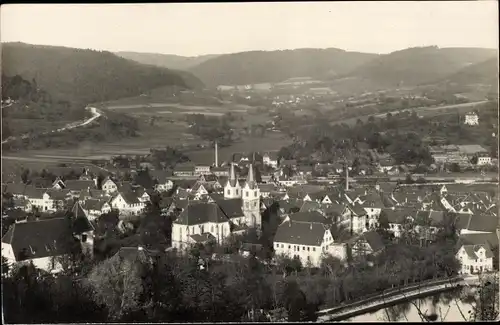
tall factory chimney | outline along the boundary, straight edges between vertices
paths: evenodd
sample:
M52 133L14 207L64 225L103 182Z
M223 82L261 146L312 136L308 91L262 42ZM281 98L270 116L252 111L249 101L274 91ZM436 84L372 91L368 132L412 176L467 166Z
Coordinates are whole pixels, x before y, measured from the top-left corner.
M218 144L216 140L215 145L215 167L218 167L219 166L218 161Z
M346 161L345 166L346 173L345 186L345 191L349 191L349 180L348 165Z

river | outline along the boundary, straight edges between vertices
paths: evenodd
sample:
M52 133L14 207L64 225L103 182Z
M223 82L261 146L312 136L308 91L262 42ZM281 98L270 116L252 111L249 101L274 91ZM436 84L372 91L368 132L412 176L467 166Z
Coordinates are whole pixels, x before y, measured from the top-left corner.
M431 297L417 299L373 312L354 317L345 321L350 322L366 322L389 321L416 322L424 322L418 311L419 309L422 314L429 316L429 321L445 322L453 321L462 322L468 320L469 314L469 310L472 314L473 307L472 303L460 300L464 295L464 291L458 289L452 292L443 292Z

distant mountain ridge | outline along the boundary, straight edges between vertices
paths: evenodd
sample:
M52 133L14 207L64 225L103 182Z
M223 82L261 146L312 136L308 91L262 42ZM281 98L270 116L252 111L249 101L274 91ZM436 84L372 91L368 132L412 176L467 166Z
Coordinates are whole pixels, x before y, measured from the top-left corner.
M457 72L453 74L446 77L442 82L453 84L467 85L476 84L492 85L494 87L498 87L498 71L499 67L497 58L493 58L491 59L474 64L471 64L463 68Z
M363 78L374 80L388 86L412 85L412 86L430 83L445 78L450 75L457 72L471 64L476 64L497 57L498 51L494 49L472 48L439 48L436 46L424 47L411 48L382 55L377 58L358 67L348 75Z
M208 86L227 85L239 85L256 83L279 82L294 77L324 77L348 73L357 67L379 56L377 54L354 52L350 52L334 48L321 49L303 48L304 49L269 51L251 51L217 56L189 69L194 74L202 80Z
M215 54L203 55L191 57L182 56L169 54L149 53L136 52L124 51L115 52L116 55L126 59L132 60L144 64L148 64L171 69L186 70L192 67L202 63L219 55Z
M134 96L158 87L169 86L175 86L183 88L203 88L203 83L189 72L172 70L139 63L119 57L110 52L51 46L34 45L22 43L2 43L2 73L8 76L18 75L28 80L35 79L39 86L56 98L74 102L89 103Z

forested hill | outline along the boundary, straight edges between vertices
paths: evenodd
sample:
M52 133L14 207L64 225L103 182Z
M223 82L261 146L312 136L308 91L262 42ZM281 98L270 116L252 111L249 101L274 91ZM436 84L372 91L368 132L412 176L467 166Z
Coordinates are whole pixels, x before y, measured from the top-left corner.
M348 75L368 79L382 83L387 86L419 85L440 80L452 74L457 72L468 65L479 63L497 56L497 51L493 49L473 48L439 48L435 46L425 47L411 48L383 55L359 67Z
M465 85L480 84L491 86L494 88L498 88L498 58L494 58L478 63L469 65L456 73L446 77L442 82L453 84Z
M32 45L23 43L2 43L2 63L3 73L8 76L19 75L28 80L36 79L39 86L58 99L62 99L83 104L139 95L144 92L154 88L172 85L184 88L195 88L204 86L199 79L188 73L142 64L119 57L109 52L61 47Z
M144 64L146 64L173 69L185 70L202 63L210 59L217 57L219 55L204 55L193 57L189 57L167 54L150 53L130 52L116 52L115 54L126 59L132 60Z
M228 85L239 85L272 82L279 82L294 77L321 77L348 73L357 67L377 57L377 54L350 52L333 48L327 49L304 49L273 51L251 51L217 56L189 69L193 73L203 81L207 86Z

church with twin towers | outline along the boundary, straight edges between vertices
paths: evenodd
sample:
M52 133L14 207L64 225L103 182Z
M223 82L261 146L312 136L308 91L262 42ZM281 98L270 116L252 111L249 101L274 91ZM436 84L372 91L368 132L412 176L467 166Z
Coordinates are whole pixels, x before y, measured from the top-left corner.
M235 167L233 163L231 163L229 179L224 187L224 199L241 199L242 205L242 210L245 217L245 222L248 226L260 229L262 224L260 209L260 190L255 180L253 166L252 164L249 165L249 169L246 181L242 187L235 173Z
M240 183L235 171L235 167L234 163L230 163L230 171L229 178L224 187L224 199L241 199L242 205L242 210L245 217L245 222L248 226L260 229L262 225L260 206L260 199L261 193L255 178L253 165L250 162L248 169L248 173L246 181L242 187ZM215 166L218 167L218 145L215 141Z

